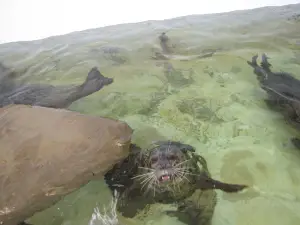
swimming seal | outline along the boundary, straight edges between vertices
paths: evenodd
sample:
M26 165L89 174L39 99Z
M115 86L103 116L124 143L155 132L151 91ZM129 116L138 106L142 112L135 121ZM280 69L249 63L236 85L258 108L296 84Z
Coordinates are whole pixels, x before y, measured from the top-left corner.
M0 88L1 86L0 95L0 107L12 104L20 104L36 106L40 106L52 108L66 108L70 106L73 102L92 94L113 83L113 78L106 77L101 73L97 67L93 67L89 72L84 82L80 85L58 85L56 86L48 84L19 84L12 78L16 72L9 70L0 63L0 82L1 80ZM5 79L1 78L4 77Z
M213 214L217 199L215 189L219 189L226 192L237 192L242 190L248 186L244 185L232 184L225 183L212 179L208 170L206 160L201 156L195 153L195 148L189 145L173 141L160 141L155 143L153 148L143 150L136 145L132 145L132 150L127 158L114 166L105 176L105 180L112 192L116 190L120 193L117 209L124 217L135 217L140 210L144 210L146 206L154 203L173 204L177 205L177 211L166 211L167 214L176 217L181 221L189 225L200 225L209 224Z
M267 55L263 53L261 63L259 66L257 62L258 55L253 56L251 61L246 61L250 66L254 68L254 74L256 74L257 79L262 89L266 91L268 97L264 100L269 108L275 111L279 111L284 117L287 121L297 129L300 130L300 80L299 80L292 76L292 74L285 72L272 72L270 68L272 66L268 61ZM300 139L296 138L292 138L292 141L295 146L300 149Z
M171 54L172 52L172 47L169 42L170 42L169 38L164 31L159 37L160 45L162 49L163 54Z

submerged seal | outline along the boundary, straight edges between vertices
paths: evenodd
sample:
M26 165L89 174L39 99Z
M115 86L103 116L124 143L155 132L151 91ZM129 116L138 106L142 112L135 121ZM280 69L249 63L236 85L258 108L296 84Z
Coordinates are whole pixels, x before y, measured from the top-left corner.
M160 33L162 34L158 37L160 42L160 45L162 49L163 54L171 54L172 52L172 46L171 46L169 37L167 36L165 32L162 32L164 33Z
M1 81L0 88L1 86L0 95L0 107L12 104L20 104L36 106L40 106L54 108L66 108L70 106L73 102L92 94L113 83L113 78L106 77L99 71L97 67L93 67L89 72L84 82L80 85L58 85L56 86L48 84L24 84L18 85L11 77L13 72L11 72L0 63L0 78L4 77L5 79L0 80Z
M277 111L281 112L286 120L292 125L300 131L300 80L299 80L292 76L292 74L285 72L275 72L271 71L271 65L268 61L268 58L266 54L262 54L262 60L259 66L257 62L258 55L254 55L251 61L246 61L250 66L254 68L254 72L256 75L262 89L266 91L268 98L264 100L269 108ZM300 149L300 139L296 138L292 138L292 141L295 146Z
M232 184L225 183L212 179L208 170L206 160L201 156L196 154L194 147L179 142L167 141L158 141L153 148L142 150L137 145L132 145L132 150L128 157L123 161L117 164L105 175L105 180L112 192L116 190L120 193L117 209L124 217L135 217L139 211L145 209L146 206L157 202L165 204L177 204L177 211L167 211L168 215L175 216L181 221L187 224L194 225L200 225L209 224L213 214L216 203L216 193L214 189L219 189L226 192L237 192L242 190L248 186L244 185Z

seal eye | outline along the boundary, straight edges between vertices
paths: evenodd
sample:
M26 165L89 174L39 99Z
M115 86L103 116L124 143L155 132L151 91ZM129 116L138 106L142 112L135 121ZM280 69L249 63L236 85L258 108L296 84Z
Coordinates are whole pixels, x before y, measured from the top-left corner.
M158 161L158 157L152 157L151 159L151 163L156 163Z
M178 158L174 155L170 155L166 158L168 158L168 160L172 160L172 161L177 159Z

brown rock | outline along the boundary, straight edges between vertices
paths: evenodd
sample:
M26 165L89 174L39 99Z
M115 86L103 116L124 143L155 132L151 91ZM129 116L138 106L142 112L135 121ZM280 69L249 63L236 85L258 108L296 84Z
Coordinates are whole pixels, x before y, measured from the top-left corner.
M132 130L126 123L106 118L85 115L65 110L19 105L12 105L0 109L0 206L0 224L14 225L30 217L36 212L47 208L56 202L62 197L79 188L91 180L101 176L110 169L113 165L127 156L131 139Z

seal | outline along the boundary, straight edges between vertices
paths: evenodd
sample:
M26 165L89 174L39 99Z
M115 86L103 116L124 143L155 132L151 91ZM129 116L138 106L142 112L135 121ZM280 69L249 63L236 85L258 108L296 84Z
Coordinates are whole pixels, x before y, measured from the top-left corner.
M213 179L209 173L206 160L201 156L195 153L195 148L189 145L173 141L159 141L154 143L153 147L143 150L136 145L132 144L131 148L131 152L127 158L114 166L109 172L105 174L105 180L112 193L116 190L119 192L119 200L117 205L117 209L123 216L132 218L143 212L145 213L149 205L156 203L169 204L177 204L177 210L171 211L165 211L168 215L177 217L181 221L189 225L200 225L209 224L211 220L217 200L215 188L230 193L241 191L248 186L244 185L224 183Z
M0 107L12 104L21 104L35 106L40 106L52 108L66 108L70 106L73 102L92 94L113 83L113 78L106 77L101 73L97 67L93 67L89 72L85 80L82 84L78 85L58 85L56 86L48 84L23 84L19 85L11 78L15 76L16 72L10 71L0 63L0 78L3 77L7 78L1 80L0 88L1 86L0 95Z
M261 87L267 94L267 99L264 100L267 106L272 110L280 112L289 123L297 129L300 130L300 80L296 79L292 74L285 72L273 72L270 67L272 66L268 61L267 55L263 52L262 59L259 66L257 62L258 55L254 55L251 61L246 62L253 68L257 78ZM296 147L300 149L300 139L296 138L292 138L291 141Z
M164 32L157 38L159 38L161 49L162 47L163 54L171 54L172 52L172 46L171 46L169 37L167 36L165 32Z

